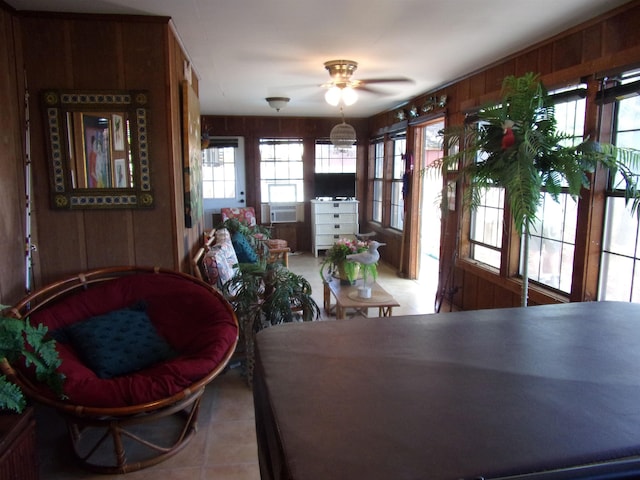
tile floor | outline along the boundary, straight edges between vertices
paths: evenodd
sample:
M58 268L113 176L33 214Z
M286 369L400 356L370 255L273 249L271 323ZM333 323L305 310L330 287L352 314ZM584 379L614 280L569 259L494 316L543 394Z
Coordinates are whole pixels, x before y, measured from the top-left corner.
M252 393L239 369L234 367L214 380L206 389L200 411L198 433L184 450L166 461L144 470L127 474L124 478L132 480L158 480L162 479L183 480L259 480ZM123 478L123 476L94 474L81 469L74 462L68 447L66 429L60 417L51 410L44 407L37 407L38 446L41 480L58 480ZM380 265L378 283L396 298L401 306L394 308L393 315L433 313L438 265L436 260L425 260L428 280L419 282L400 278L390 267L384 264ZM315 258L310 252L290 256L290 269L308 279L312 285L314 298L320 307L323 303L323 291L319 268L323 258ZM323 315L323 321L332 319Z

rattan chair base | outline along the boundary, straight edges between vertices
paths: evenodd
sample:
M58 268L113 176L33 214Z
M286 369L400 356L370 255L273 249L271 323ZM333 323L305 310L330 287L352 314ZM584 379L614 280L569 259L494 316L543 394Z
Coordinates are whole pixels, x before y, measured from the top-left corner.
M197 418L204 388L203 388L173 405L152 412L125 418L106 417L101 419L64 415L74 453L81 466L96 473L107 474L123 474L143 469L161 462L181 451L193 437L197 430ZM169 416L180 422L179 432L173 441L166 442L166 429L156 421ZM145 435L135 431L135 426L154 422L152 427L148 428ZM167 445L160 440L154 440L153 435L160 432Z

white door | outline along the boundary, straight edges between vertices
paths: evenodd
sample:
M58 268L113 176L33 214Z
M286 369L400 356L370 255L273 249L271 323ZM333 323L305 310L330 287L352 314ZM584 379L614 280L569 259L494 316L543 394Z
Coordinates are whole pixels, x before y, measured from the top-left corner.
M221 208L230 207L242 207L246 205L245 154L243 137L210 137L209 147L203 150L203 200L205 220L205 229L213 229L213 213L219 213Z

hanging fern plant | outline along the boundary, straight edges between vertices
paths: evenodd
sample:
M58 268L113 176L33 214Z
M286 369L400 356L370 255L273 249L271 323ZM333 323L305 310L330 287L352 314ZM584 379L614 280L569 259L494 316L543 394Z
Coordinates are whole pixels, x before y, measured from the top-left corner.
M620 172L624 181L625 197L631 206L631 211L639 214L640 197L637 183L640 164L640 151L628 149L620 149L608 144L601 144L587 140L576 146L572 145L572 136L558 131L553 103L537 74L528 73L521 77L509 76L503 80L501 103L483 108L478 114L479 126L473 129L456 127L444 131L445 142L450 151L457 151L435 163L430 168L454 169L456 165L462 165L459 172L465 183L464 204L473 208L479 206L482 192L491 187L503 187L517 232L525 239L524 255L527 259L529 233L536 223L538 210L545 190L556 202L564 187L573 198L579 197L582 188L589 188L589 174L599 166L608 167L612 175ZM527 302L527 280L525 260L523 276L523 307Z

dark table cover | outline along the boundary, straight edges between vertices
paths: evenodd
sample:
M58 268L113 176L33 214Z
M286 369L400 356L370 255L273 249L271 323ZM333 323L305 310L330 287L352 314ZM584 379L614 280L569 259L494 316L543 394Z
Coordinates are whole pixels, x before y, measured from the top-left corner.
M291 324L266 329L257 335L254 391L261 478L303 480L450 479L528 475L532 478L573 478L608 472L633 470L636 465L634 458L615 465L597 464L640 454L640 305L614 302L590 302L508 309Z

